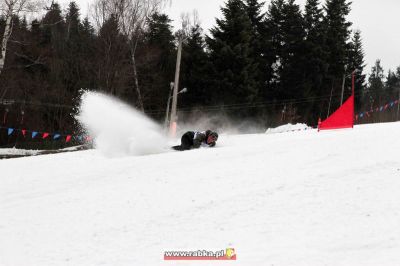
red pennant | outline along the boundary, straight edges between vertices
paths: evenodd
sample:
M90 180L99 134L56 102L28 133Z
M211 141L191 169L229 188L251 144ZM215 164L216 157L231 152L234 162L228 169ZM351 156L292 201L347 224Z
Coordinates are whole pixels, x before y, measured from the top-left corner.
M26 130L24 129L22 130L21 131L24 137L26 136Z
M89 142L91 141L91 137L90 136L86 136L86 141Z
M48 137L49 135L49 133L43 133L42 139L43 138L44 139Z
M72 136L71 135L67 135L66 137L66 141L67 143L71 140Z
M344 104L329 117L324 121L319 124L319 130L341 129L344 128L352 128L354 124L354 95L353 95L348 98L348 99Z

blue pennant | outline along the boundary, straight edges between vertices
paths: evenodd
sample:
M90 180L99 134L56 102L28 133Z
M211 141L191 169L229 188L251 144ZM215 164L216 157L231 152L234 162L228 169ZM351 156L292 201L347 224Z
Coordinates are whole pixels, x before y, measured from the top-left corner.
M32 132L32 139L34 139L38 134L38 132Z
M9 136L13 133L14 129L12 128L8 128L8 136Z

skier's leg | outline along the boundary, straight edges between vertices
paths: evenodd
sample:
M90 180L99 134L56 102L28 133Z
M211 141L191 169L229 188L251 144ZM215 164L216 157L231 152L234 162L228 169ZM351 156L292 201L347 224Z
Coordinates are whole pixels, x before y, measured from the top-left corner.
M186 133L182 136L181 141L181 149L184 150L190 150L193 144L193 140L189 133Z
M183 151L182 146L180 145L176 145L178 146L173 146L172 149L179 151Z
M193 133L191 132L186 132L181 138L181 145L171 147L175 150L179 151L190 150L192 148L193 144Z

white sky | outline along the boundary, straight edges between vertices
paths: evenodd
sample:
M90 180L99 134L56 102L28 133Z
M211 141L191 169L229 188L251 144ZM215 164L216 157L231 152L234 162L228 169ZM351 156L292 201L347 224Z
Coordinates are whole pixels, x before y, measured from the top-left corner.
M397 68L400 64L400 30L397 29L400 25L400 0L353 0L352 10L348 19L353 22L353 29L361 29L363 38L364 50L366 54L365 60L368 65L365 70L368 75L371 67L378 58L382 60L382 64L385 70ZM220 6L224 4L225 0L172 0L172 4L167 7L165 12L174 20L174 26L179 27L180 23L180 15L184 12L191 12L197 9L202 27L206 30L215 25L215 17L221 17ZM87 13L89 0L76 0L81 8L83 16ZM296 0L300 5L304 5L307 0ZM68 3L68 0L64 0L60 3ZM266 0L267 7L271 0Z

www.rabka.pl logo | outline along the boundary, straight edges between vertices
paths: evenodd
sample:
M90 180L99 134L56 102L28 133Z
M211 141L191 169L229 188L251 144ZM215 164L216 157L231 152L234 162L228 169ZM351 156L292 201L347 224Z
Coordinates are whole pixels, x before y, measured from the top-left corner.
M192 251L165 251L164 254L164 260L236 260L236 252L234 248L226 248L225 250L213 251L202 250Z

